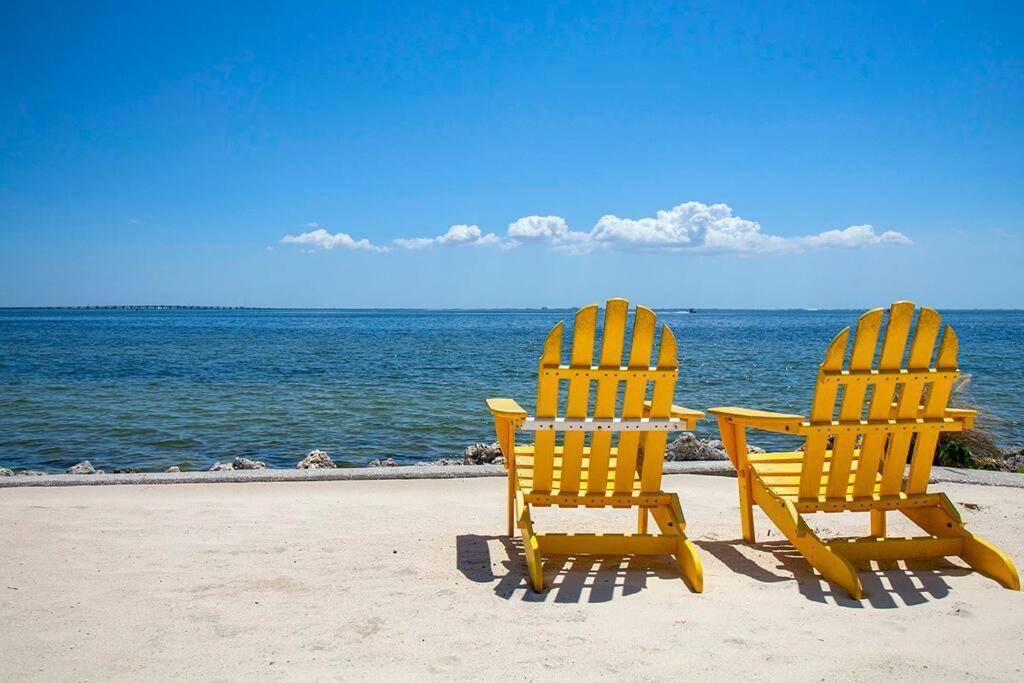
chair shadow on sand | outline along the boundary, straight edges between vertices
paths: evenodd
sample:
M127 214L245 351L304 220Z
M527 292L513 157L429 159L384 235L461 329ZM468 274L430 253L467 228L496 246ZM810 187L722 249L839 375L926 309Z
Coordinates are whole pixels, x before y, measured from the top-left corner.
M518 599L525 602L596 603L636 594L645 589L649 579L680 582L680 573L671 558L626 556L590 556L548 557L544 563L545 590L541 593L532 591L520 538L468 534L456 536L456 568L475 583L492 584L495 595L507 600ZM795 582L799 594L810 601L850 608L889 609L919 605L947 597L952 589L944 578L970 575L972 571L942 559L864 564L858 567L865 594L863 601L853 600L843 588L827 581L815 573L798 551L786 541L771 541L750 545L741 540L718 541L694 540L695 544L705 553L715 558L732 571L764 583ZM740 546L754 552L769 553L778 564L775 571L766 568L739 551ZM492 557L490 541L497 541L501 547L500 557ZM688 594L685 585L680 584L680 590Z
M786 541L761 542L751 545L742 540L718 541L694 540L695 544L703 551L717 559L732 571L765 583L796 582L799 593L809 600L826 604L830 602L840 607L888 609L924 604L930 601L947 597L952 588L944 578L971 575L972 570L955 565L942 558L913 561L898 563L894 561L856 564L864 591L864 599L860 601L852 599L845 589L826 580L814 572L803 556ZM745 547L754 552L770 553L778 563L779 572L768 570L740 552L739 547Z
M457 567L462 574L476 583L494 583L493 592L505 600L519 599L525 602L597 603L638 593L646 588L648 579L653 578L680 582L680 590L688 592L680 577L679 570L670 557L610 556L591 555L579 556L550 556L545 558L543 567L545 590L540 593L534 592L531 586L520 537L468 535L457 535L456 543ZM496 558L491 556L489 541L499 541L503 552Z

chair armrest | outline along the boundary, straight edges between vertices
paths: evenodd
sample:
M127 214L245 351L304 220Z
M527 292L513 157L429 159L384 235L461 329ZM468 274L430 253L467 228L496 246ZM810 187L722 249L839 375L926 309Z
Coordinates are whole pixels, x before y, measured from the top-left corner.
M800 434L806 418L802 415L781 413L735 407L715 407L707 410L712 414L716 415L719 419L724 419L730 422L761 430L793 434Z
M527 412L512 398L489 398L486 402L494 420L496 434L503 456L505 469L509 471L509 476L514 479L515 473L515 432L527 416Z
M486 402L491 413L496 419L500 418L507 419L526 419L527 413L514 399L508 398L489 398Z
M961 423L963 429L972 429L977 412L976 410L970 409L947 408L945 411L945 418L951 418Z
M959 428L963 430L968 430L973 428L977 410L972 409L946 408L943 416L948 419L952 419L959 423ZM889 418L894 420L898 415L898 402L891 403ZM922 416L924 410L924 406L919 406L918 416Z
M670 409L670 418L679 419L685 423L687 429L695 429L697 421L704 418L705 414L700 411L673 404ZM651 409L651 401L644 401L643 408L643 417L648 417Z

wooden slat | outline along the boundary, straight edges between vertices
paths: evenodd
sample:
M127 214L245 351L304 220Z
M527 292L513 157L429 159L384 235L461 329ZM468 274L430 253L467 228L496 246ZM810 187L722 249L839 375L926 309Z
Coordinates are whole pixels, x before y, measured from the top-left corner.
M930 364L941 319L933 309L921 308L908 355L906 369L913 370L927 369ZM891 436L885 463L883 467L882 488L884 494L894 493L901 489L912 437L905 432ZM900 384L900 393L897 409L897 420L918 417L924 384L923 380L915 378Z
M902 560L941 557L959 555L962 551L963 539L959 537L940 538L936 537L919 537L915 538L873 538L839 539L828 542L829 549L852 561L887 560Z
M890 309L884 338L878 364L878 370L881 376L874 384L873 392L868 412L868 421L882 420L888 417L898 378L892 377L887 373L899 370L915 308L913 303L904 301L894 303ZM858 477L855 486L855 495L865 495L874 488L885 444L886 432L868 432L863 435L861 447L861 461L858 467Z
M862 315L857 324L853 347L851 351L848 367L851 372L857 371L870 370L873 362L884 313L882 309L875 309ZM855 432L843 432L835 436L828 484L829 496L840 496L845 495L854 448L859 435ZM839 414L839 422L860 421L863 413L863 406L867 388L867 383L853 383L845 386Z
M751 463L752 468L760 475L767 476L785 475L799 478L803 464L799 461L779 460L777 461L764 461ZM823 468L823 472L828 472L830 468L830 463L827 457ZM859 451L855 451L853 458L855 462L859 456Z
M518 428L523 431L542 431L569 432L573 431L584 432L604 433L634 431L639 432L664 431L672 429L677 430L683 429L687 424L686 420L675 418L635 418L631 419L615 418L527 418Z
M811 422L830 421L834 418L836 398L838 390L838 385L830 383L823 383L819 381L816 385L809 418ZM847 327L838 334L831 342L826 352L825 358L820 367L821 372L841 371L851 328Z
M570 362L572 366L589 368L593 361L598 305L589 305L578 310L575 317L573 329L573 338ZM563 439L562 489L571 491L578 490L583 451L586 435L582 432L568 432ZM587 416L590 388L590 380L585 377L573 377L569 382L565 412L566 418L583 418Z
M641 490L647 492L660 490L663 470L664 455L667 438L667 431L659 430L645 433L641 438L644 452L641 477ZM656 379L653 387L649 415L651 419L661 419L669 417L674 398L676 379L674 375ZM670 328L663 324L661 328L661 339L658 358L658 369L676 369L678 365L676 340Z
M826 432L810 433L805 441L803 461L804 465L800 493L802 498L805 494L810 497L816 496L820 484L828 437ZM810 415L810 423L832 422L838 388L838 384L824 384L819 381L816 385ZM850 331L848 326L834 338L829 346L819 372L841 370Z
M906 488L907 494L915 494L924 493L927 489L935 453L940 433L939 430L918 434L913 447L914 451Z
M565 365L545 370L540 373L544 376L553 376L560 379L570 379L580 377L585 377L593 382L604 379L612 379L622 381L632 377L642 378L651 381L664 377L675 377L677 372L672 369L643 368L639 369L635 368L612 366L608 367L596 366L585 368Z
M619 368L622 362L622 357L629 303L624 299L618 298L608 300L605 308L599 364L600 368ZM599 432L592 435L589 456L589 468L591 475L587 484L588 493L605 490L612 438L611 432ZM594 414L594 419L613 418L615 414L619 382L617 378L605 378L597 380Z
M649 366L651 357L655 323L655 315L648 307L636 306L628 365L631 368L643 369ZM630 491L634 481L640 434L627 432L620 435L618 443L618 458L615 471L615 491ZM631 377L626 380L621 414L623 418L637 418L642 416L647 380L637 377Z
M535 416L543 418L557 418L558 404L558 379L554 377L545 377L542 372L546 368L557 367L561 361L561 351L563 328L563 323L559 322L551 331L546 339L543 351L539 362L538 385L538 396ZM534 485L541 489L550 489L551 485L555 439L555 432L540 432L536 434L534 447L535 457Z
M947 325L943 331L936 357L936 369L948 372L952 371L958 373L958 341L956 333L951 326ZM955 378L947 383L939 381L933 383L929 391L924 413L926 417L936 417L944 415Z
M789 452L750 453L747 457L749 462L753 464L758 463L803 463L805 458L805 451L791 451Z
M934 309L921 307L917 327L908 357L907 368L909 372L920 371L928 368L931 362L941 322L939 314ZM931 465L938 436L938 432L930 431L926 434L918 434L913 449L915 459L911 464L911 476L918 480L923 476L926 483L930 473ZM897 409L897 418L920 415L920 408L927 383L927 378L915 375L905 382ZM944 379L937 381L940 392L943 381L951 386L955 373L943 373ZM914 472L915 466L924 470L915 476ZM935 417L944 416L945 405L943 411Z
M811 435L816 433L835 434L851 432L868 434L875 433L889 434L892 430L907 429L925 429L939 428L945 431L957 431L961 428L959 421L952 418L924 418L910 417L871 421L866 420L845 422L834 421L830 423L812 424L804 422L801 426L801 433Z
M957 367L957 339L952 327L947 325L943 330L936 355L935 365L937 370L945 370L947 375L953 373L954 380L946 376L928 385L928 393L924 407L924 415L926 419L944 416L955 379L958 374ZM908 494L924 493L927 489L939 436L938 432L927 434L919 434L915 445L906 488ZM935 325L939 326L937 313Z
M887 381L898 381L905 382L916 379L928 382L935 381L948 377L955 380L955 371L943 371L932 368L917 370L897 369L888 370L876 369L868 369L857 371L844 370L833 372L821 372L820 381L827 383L835 383L840 385L855 384L871 384Z
M671 554L677 551L678 537L671 535L625 534L559 534L552 533L537 536L540 549L545 555L558 554L576 555L585 554L625 555L638 554Z

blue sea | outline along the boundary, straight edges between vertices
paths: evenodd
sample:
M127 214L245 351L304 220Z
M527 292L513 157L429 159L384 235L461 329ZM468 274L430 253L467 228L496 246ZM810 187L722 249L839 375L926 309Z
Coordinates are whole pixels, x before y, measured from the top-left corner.
M392 457L401 464L457 456L467 444L495 439L484 401L489 396L512 396L530 411L534 405L536 361L547 331L560 319L572 320L569 310L141 310L9 309L0 312L0 466L59 471L86 458L107 471L115 467L206 469L213 463L240 456L262 460L273 467L293 467L310 449L325 449L341 465L360 466L375 458ZM677 335L682 369L675 402L694 408L733 405L806 413L817 366L832 335L856 320L858 311L658 310ZM944 319L955 326L961 341L961 370L972 376L966 392L1006 447L1024 442L1024 373L1020 359L1024 336L1024 311L943 311ZM714 420L707 420L698 433L716 436ZM774 446L771 437L751 441Z

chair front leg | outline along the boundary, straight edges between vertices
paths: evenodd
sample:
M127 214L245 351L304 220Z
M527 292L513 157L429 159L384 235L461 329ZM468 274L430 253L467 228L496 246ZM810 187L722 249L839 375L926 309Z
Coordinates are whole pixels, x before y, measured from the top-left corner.
M515 488L514 473L511 467L507 473L507 530L509 538L514 538L515 532Z
M740 422L732 420L724 416L718 416L718 423L721 436L728 455L737 472L738 494L742 535L745 541L751 543L755 542L755 531L753 517L752 475L747 459L747 448L745 430L745 426Z

